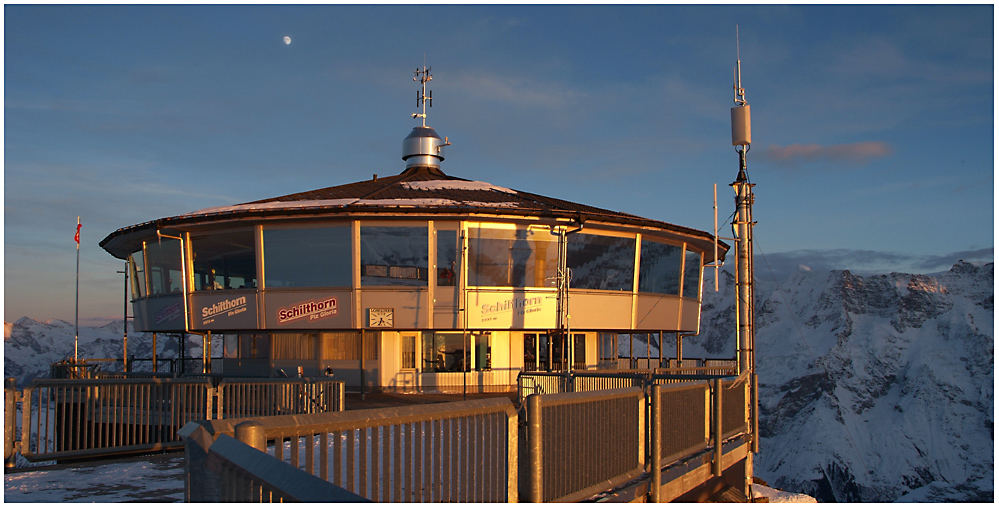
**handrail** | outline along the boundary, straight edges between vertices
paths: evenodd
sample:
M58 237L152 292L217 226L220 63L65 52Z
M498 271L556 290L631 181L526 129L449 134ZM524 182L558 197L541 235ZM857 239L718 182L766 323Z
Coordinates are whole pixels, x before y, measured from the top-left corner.
M300 435L339 431L378 426L397 425L435 419L459 418L490 412L503 412L509 417L516 417L516 411L507 398L491 398L464 401L345 411L343 412L300 415L287 415L260 417L230 418L204 422L204 426L212 436L226 435L235 437L235 427L241 423L251 421L260 423L264 429L264 434L267 439L289 436L293 433Z
M217 458L223 467L223 482L231 483L248 482L257 482L268 491L279 494L279 501L308 502L371 502L367 499L304 472L293 466L268 455L226 435L221 435L208 450L209 458ZM237 493L232 489L222 488L223 498L218 500L222 502L245 501L259 502L268 500L261 495L258 499L240 499L236 496L228 497L227 493ZM235 473L236 478L227 478L225 472L226 468ZM266 491L261 487L261 494Z
M329 482L378 502L517 502L518 431L517 414L508 398L501 398L347 411L342 413L239 418L198 422L208 439L239 435L263 449L271 442L274 457Z

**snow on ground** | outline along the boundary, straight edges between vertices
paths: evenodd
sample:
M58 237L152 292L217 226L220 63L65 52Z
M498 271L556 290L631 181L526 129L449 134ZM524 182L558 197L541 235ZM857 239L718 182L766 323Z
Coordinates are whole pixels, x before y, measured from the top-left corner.
M751 486L753 499L762 497L767 498L769 503L818 503L815 498L804 494L788 492L783 491L759 484L752 484Z
M144 456L133 459L92 462L44 467L31 470L4 473L4 502L99 502L103 503L122 502L183 502L184 483L183 478L183 453Z

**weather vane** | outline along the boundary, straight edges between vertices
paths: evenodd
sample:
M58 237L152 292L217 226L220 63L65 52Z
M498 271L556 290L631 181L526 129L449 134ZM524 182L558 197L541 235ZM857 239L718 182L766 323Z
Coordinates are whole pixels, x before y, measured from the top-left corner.
M421 87L417 91L417 108L422 108L422 113L412 113L411 118L422 118L422 127L426 127L427 107L432 107L432 91L427 91L427 83L432 80L431 69L424 64L422 68L418 67L413 74L413 81L418 81Z

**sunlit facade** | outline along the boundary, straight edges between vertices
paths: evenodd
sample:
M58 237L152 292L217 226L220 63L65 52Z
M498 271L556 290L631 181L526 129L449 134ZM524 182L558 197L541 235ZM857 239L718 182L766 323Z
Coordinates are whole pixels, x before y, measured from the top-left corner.
M616 368L618 334L691 332L698 328L702 266L713 261L714 239L709 233L443 174L436 163L443 159L437 148L433 157L415 158L401 174L239 205L209 209L123 228L107 236L100 244L114 256L128 261L135 329L154 332L206 334L223 345L225 376L332 375L354 386L411 391L506 390L515 385L519 371ZM569 273L568 291L558 292L559 273ZM433 129L416 127L413 133L439 140ZM568 308L560 326L558 312L560 299ZM567 272L559 271L562 248Z

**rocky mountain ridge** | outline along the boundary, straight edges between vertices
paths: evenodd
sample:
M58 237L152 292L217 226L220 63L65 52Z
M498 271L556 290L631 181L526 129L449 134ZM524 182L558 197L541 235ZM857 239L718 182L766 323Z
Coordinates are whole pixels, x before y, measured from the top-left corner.
M757 351L761 406L761 452L756 459L756 474L780 489L808 493L823 501L984 501L993 499L993 413L994 339L993 264L958 263L946 272L928 275L896 273L863 276L844 270L819 273L803 269L779 279L766 280L757 273ZM731 356L734 349L734 298L731 275L727 275L718 294L705 288L701 335L684 343L688 356Z
M930 275L897 273L861 275L845 270L818 272L802 267L792 274L757 273L757 351L761 405L761 453L755 457L756 475L782 490L807 493L823 501L991 501L994 497L993 471L994 427L994 264L958 263L945 272ZM5 325L4 372L21 382L48 375L48 364L72 356L73 325L63 321L44 323L26 318ZM734 293L731 274L723 271L720 292L714 293L710 277L705 277L701 335L684 340L686 357L732 357L734 353ZM80 357L120 357L121 320L101 327L80 327ZM130 354L149 357L150 336L129 330ZM177 340L159 340L161 357L176 357ZM200 356L200 342L189 341L188 357Z

